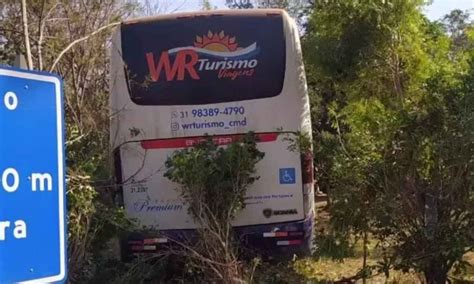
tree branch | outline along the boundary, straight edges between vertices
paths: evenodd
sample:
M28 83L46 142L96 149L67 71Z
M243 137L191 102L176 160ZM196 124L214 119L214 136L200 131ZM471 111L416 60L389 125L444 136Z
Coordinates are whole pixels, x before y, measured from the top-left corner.
M42 46L44 37L44 30L49 17L54 10L58 5L60 3L56 2L47 13L43 20L40 20L39 36L38 45L38 54L39 66L39 70L42 70L43 68L42 50Z
M109 24L100 28L93 32L72 42L64 49L61 52L55 60L50 69L50 72L54 71L55 68L58 63L64 54L70 50L73 46L80 42L84 41L108 28L114 27L120 24L120 22L116 22Z
M32 58L29 37L28 24L27 17L26 0L22 0L21 4L22 8L22 17L23 27L24 41L26 50L27 66L29 70L32 70L33 68Z

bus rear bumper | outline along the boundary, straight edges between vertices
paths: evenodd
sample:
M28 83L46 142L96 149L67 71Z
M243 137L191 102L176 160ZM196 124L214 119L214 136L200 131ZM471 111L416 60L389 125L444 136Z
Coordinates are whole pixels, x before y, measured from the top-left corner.
M308 256L312 253L314 229L313 216L311 216L302 221L243 227L235 228L236 234L244 247L253 255L259 255L265 258L272 259L286 259L291 258L295 255L301 257Z
M313 246L314 225L313 216L310 216L302 221L235 227L234 230L236 239L240 242L243 254L246 256L259 256L265 259L270 259L283 260L290 259L295 255L301 257L310 256ZM155 254L163 252L171 247L178 249L182 244L191 245L197 240L196 230L164 230L157 233L132 233L121 240L122 261L130 261L135 255L144 254Z

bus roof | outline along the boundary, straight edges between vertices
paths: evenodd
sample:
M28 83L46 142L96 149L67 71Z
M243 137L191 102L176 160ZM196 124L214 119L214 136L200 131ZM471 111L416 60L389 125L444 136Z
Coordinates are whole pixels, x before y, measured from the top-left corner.
M164 20L171 19L191 18L196 17L224 16L226 15L239 16L247 16L251 15L256 16L262 16L283 15L287 14L285 10L281 9L229 9L225 10L218 10L200 11L186 12L170 14L166 14L150 16L137 18L123 21L122 24L125 25L138 23L143 22Z

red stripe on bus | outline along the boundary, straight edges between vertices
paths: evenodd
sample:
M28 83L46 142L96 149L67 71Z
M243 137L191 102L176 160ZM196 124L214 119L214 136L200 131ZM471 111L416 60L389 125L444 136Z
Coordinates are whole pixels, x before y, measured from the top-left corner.
M206 140L206 137L195 137L191 138L187 138L165 139L159 139L143 141L141 143L142 149L161 149L180 148L184 148L191 147L197 144ZM245 135L219 135L215 136L212 136L212 140L218 145L227 145L237 140L241 139ZM255 134L258 139L258 143L276 141L278 134L276 133L262 133L260 134Z
M289 243L289 245L300 245L302 244L302 240L290 240Z

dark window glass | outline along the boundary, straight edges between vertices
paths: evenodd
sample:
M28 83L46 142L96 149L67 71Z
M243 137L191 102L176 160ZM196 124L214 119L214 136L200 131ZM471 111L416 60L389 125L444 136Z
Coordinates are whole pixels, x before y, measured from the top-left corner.
M123 25L121 29L122 49L131 99L139 105L183 105L227 102L272 97L277 95L282 91L285 69L285 43L282 16L242 16L228 15L223 16L193 17L189 18L160 20Z

